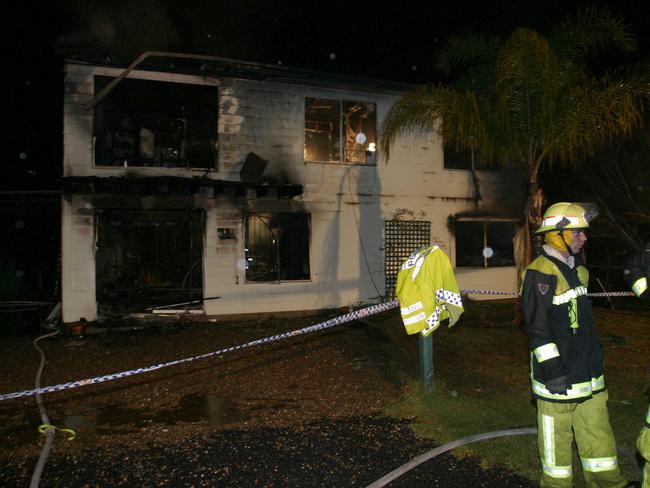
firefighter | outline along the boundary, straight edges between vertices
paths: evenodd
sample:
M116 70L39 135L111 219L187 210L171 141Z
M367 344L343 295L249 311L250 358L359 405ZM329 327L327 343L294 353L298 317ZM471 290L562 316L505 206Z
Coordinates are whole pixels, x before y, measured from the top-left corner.
M643 473L643 488L650 488L650 406L649 406L645 421L645 425L642 430L637 441L637 448L646 461Z
M650 299L650 293L648 290L648 277L650 274L650 244L647 244L645 248L626 262L623 272L625 280L637 296L645 300ZM650 488L650 405L645 420L645 425L642 430L637 441L637 446L640 453L646 461L643 473L643 488Z
M522 276L521 303L526 320L526 328L531 354L531 371L532 391L537 400L538 446L542 470L541 487L572 487L572 444L575 438L587 486L620 488L628 486L618 465L614 435L610 425L607 405L608 395L605 384L603 368L603 349L596 335L590 301L587 296L588 272L582 262L580 251L587 239L585 231L598 213L594 205L562 202L550 206L545 212L541 225L535 232L544 236L544 243L540 255L527 267Z

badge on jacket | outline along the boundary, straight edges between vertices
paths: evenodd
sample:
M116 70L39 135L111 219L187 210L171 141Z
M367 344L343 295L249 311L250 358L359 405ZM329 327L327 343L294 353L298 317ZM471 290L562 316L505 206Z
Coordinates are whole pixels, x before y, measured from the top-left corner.
M537 285L540 293L545 296L549 289L549 284L543 283L538 283Z

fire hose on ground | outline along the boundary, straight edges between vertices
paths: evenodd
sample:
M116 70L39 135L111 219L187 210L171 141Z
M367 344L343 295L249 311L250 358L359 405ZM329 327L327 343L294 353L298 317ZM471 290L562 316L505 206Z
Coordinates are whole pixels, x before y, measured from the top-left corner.
M381 488L398 478L417 466L438 456L459 447L484 440L513 436L528 435L535 435L538 431L536 427L523 427L482 433L469 436L446 443L422 454L392 471L376 481L367 486L366 488ZM628 460L640 479L642 475L642 470L634 456L630 452L623 448L617 446L617 451Z
M399 306L399 301L393 300L353 311L311 326L260 339L212 352L128 371L44 387L40 387L40 376L44 363L44 354L37 345L37 341L56 334L56 332L40 337L33 342L42 357L34 389L2 394L0 394L0 401L31 396L36 396L44 427L41 432L46 435L46 441L32 478L31 487L37 487L44 464L52 444L56 427L50 424L41 402L40 394L70 389L104 382L190 362L268 343L337 326L344 323L362 319L391 309ZM413 459L371 484L367 488L377 488L382 487L417 466L439 455L464 445L484 440L508 436L529 435L537 433L537 427L526 427L482 433L462 438L435 448ZM462 290L463 294L480 294L518 296L518 293L480 290ZM591 297L633 296L632 292L589 293ZM632 455L619 447L619 451L627 458L640 474L641 469Z

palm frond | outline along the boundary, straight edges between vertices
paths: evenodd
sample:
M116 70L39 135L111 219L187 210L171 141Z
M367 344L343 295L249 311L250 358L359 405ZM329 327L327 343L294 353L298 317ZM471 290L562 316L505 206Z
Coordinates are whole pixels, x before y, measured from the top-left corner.
M547 143L547 163L551 165L560 162L570 165L574 165L617 138L630 136L634 130L642 125L645 102L648 98L648 79L645 75L637 73L629 73L625 76L608 76L577 86L568 87L561 94L558 105L564 107L563 117L555 117L558 122Z
M635 44L627 27L619 17L604 9L591 8L583 11L577 18L564 21L549 38L529 28L515 29L507 40L501 41L478 34L453 38L439 56L439 66L448 72L461 69L464 74L448 87L420 88L407 94L391 109L384 124L381 142L388 155L397 135L402 132L421 132L436 129L442 134L445 144L471 149L483 160L524 167L535 173L542 164L565 164L571 167L613 138L628 134L642 123L642 114L650 98L650 68L638 67L627 72L616 72L599 79L587 70L586 58L612 47L632 49Z
M492 66L498 54L501 42L498 38L479 33L477 34L470 34L452 37L438 54L436 68L440 70L447 75L457 72L466 72L471 69L486 65Z
M547 41L542 35L531 29L516 29L500 51L496 68L497 76L496 83L501 84L509 84L508 89L514 89L518 90L522 88L539 92L546 90L558 79L558 61Z
M420 86L401 97L391 108L382 125L381 131L380 144L387 161L390 156L391 149L400 134L413 133L420 134L435 131L441 134L446 144L467 145L469 141L481 139L482 121L478 113L478 106L475 94L469 91L460 91L448 88L428 86Z
M559 24L550 32L549 39L554 49L560 57L572 62L582 63L587 59L600 55L613 49L619 49L623 51L634 51L637 47L637 43L630 29L621 16L612 13L608 8L591 6L579 12L575 18L568 18Z

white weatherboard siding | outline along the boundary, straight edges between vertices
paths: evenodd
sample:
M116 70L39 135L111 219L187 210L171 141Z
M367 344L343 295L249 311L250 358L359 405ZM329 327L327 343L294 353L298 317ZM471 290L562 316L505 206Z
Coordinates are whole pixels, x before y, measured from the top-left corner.
M62 321L67 322L76 321L82 318L93 322L97 317L97 308L95 302L95 272L94 249L95 238L94 231L94 219L92 215L86 215L78 212L87 210L85 202L80 199L76 199L71 203L63 200L62 215L62 292L63 296L62 309Z
M130 77L214 86L219 96L219 170L209 172L209 178L238 181L243 159L252 151L269 161L264 175L282 182L303 185L304 194L291 200L272 198L241 199L236 202L215 198L204 204L205 215L203 272L204 296L222 298L205 302L204 309L207 315L280 312L333 308L376 300L385 291L383 230L385 220L423 220L431 222L431 241L440 245L454 262L454 238L447 226L448 216L475 210L470 172L444 170L441 140L434 134L401 137L396 141L389 162L379 152L376 166L303 162L304 97L340 99L376 103L378 130L397 95L312 87L297 84L133 71ZM309 213L311 217L310 254L311 280L279 283L247 283L242 263L244 256L244 211L296 211ZM117 76L122 70L69 63L66 70L64 126L64 176L199 176L205 171L179 168L131 167L95 167L93 161L92 112L82 109L92 98L92 81L95 74ZM63 203L63 315L65 321L96 318L94 243L95 216L79 197ZM461 288L485 288L509 291L516 287L515 268L456 270ZM515 199L513 185L519 185L517 175L505 172L480 172L485 210L494 210L504 196ZM217 228L235 228L236 239L222 240L217 237Z
M513 267L497 267L488 269L476 268L457 268L455 273L459 286L461 290L485 290L512 293L517 293L517 284L516 269ZM515 298L515 295L493 295L471 294L468 296L473 300L486 300Z

